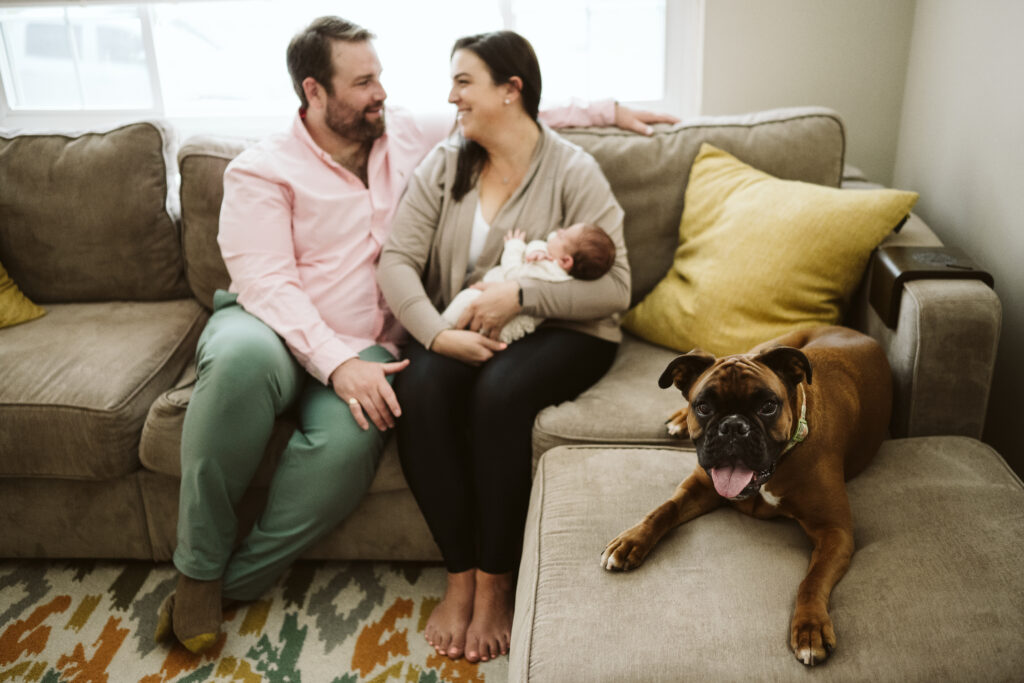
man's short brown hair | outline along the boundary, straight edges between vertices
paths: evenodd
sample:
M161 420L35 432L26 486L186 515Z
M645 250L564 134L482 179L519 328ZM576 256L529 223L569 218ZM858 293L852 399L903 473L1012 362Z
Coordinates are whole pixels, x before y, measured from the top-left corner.
M574 278L584 280L595 280L601 277L610 270L615 261L616 251L615 244L603 229L593 224L584 224L578 243L574 247L572 255L573 263L568 273Z
M324 16L316 19L306 28L292 38L287 49L287 64L295 92L300 98L302 108L307 109L309 105L302 84L307 77L311 77L324 88L328 95L333 95L332 79L333 75L332 46L334 41L361 42L375 39L375 35L363 27L335 16Z

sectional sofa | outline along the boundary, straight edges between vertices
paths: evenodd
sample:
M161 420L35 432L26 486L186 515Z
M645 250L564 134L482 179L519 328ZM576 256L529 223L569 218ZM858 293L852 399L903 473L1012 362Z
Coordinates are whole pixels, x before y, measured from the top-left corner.
M193 353L216 290L229 282L215 242L224 168L250 141L221 137L194 137L178 146L173 130L162 122L140 122L101 132L61 135L0 134L0 261L24 293L48 311L43 318L0 330L0 556L20 558L120 558L167 561L174 549L181 427L194 380ZM724 678L802 674L785 646L787 615L808 549L794 524L755 523L723 510L663 543L657 558L634 574L604 575L598 562L604 543L668 493L693 465L693 450L666 434L663 422L680 399L655 385L660 372L676 353L627 333L614 365L602 380L576 400L541 411L533 430L536 475L519 588L510 675L523 680L671 680L704 673ZM905 652L904 642L940 637L931 666L914 653L911 679L962 671L943 652L969 653L965 662L991 672L997 658L1018 665L1024 589L1021 577L1024 495L1020 481L994 451L980 443L1001 320L999 299L992 287L978 279L920 278L896 285L897 316L883 321L864 281L844 320L880 340L890 360L897 389L890 436L876 464L854 482L853 503L861 549L836 593L838 629L858 633L855 647L842 640L836 660L849 651L852 664L825 669L851 679L882 671ZM705 141L774 176L853 190L869 185L846 165L844 127L838 113L817 107L687 120L646 138L611 129L576 129L563 133L597 158L625 210L634 303L650 291L670 267L677 240L689 167ZM402 475L392 438L369 494L351 517L307 553L308 558L434 561L440 557ZM262 465L239 511L244 526L257 516L269 476L294 422L287 414L277 423ZM942 245L925 223L914 215L882 245ZM982 586L992 592L975 608L963 606ZM913 571L914 562L938 563L925 573ZM886 638L887 626L904 635ZM885 606L894 599L902 615Z

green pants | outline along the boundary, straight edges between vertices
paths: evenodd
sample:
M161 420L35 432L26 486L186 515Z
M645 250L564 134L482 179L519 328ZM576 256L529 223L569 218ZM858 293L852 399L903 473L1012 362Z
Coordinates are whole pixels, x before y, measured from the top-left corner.
M385 437L372 423L366 432L357 425L346 403L306 372L271 328L236 304L236 296L219 290L214 297L214 311L198 343L196 384L184 421L181 456L182 471L175 565L184 575L203 580L223 579L223 596L238 600L252 600L264 594L297 556L351 513L372 484ZM285 447L270 485L266 508L251 531L235 549L238 524L234 510L262 460L276 417L291 409L300 423ZM372 346L358 354L364 361L389 362L395 358L381 346Z

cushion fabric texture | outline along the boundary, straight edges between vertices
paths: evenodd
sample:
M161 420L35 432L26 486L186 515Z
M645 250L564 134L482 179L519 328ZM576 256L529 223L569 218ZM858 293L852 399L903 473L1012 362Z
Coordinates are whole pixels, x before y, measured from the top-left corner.
M697 463L694 451L650 448L626 449L580 446L559 448L544 454L535 478L525 534L509 660L509 681L794 681L810 676L789 649L789 624L798 586L807 571L812 546L797 523L790 520L757 520L725 506L670 531L637 570L616 574L600 568L599 558L607 542L666 500ZM1024 485L995 451L972 438L948 437L888 440L866 470L848 483L856 548L849 570L832 593L831 614L839 642L830 661L812 671L814 681L925 681L1020 680L1019 641L1024 625L1021 597L1024 593Z
M25 296L10 277L3 265L0 263L0 328L11 326L30 321L40 317L45 314L45 310L34 303Z
M637 302L659 282L671 266L690 168L702 144L706 142L739 156L749 163L777 177L837 187L842 179L845 147L844 127L834 111L818 107L800 107L745 115L693 118L674 126L657 126L654 134L648 138L614 128L558 131L567 139L580 145L598 161L625 213L624 234L631 266L632 302Z
M168 190L175 184L174 135L163 123L136 123L100 133L89 133L75 137L53 134L0 137L0 259L24 293L37 303L172 299L188 296L177 224L177 192Z
M843 307L861 278L872 250L910 213L918 194L897 190L842 190L804 182L778 179L709 144L703 144L691 170L673 266L653 291L624 318L623 327L650 341L685 352L697 347L717 355L745 352L758 343L797 328L840 322Z
M196 136L188 140L178 152L178 162L181 172L182 243L185 256L186 277L193 294L203 305L212 310L213 293L218 289L228 289L230 281L217 240L220 208L223 197L223 174L229 162L244 150L249 141L242 139Z
M658 379L670 361L679 354L671 350L654 346L626 332L612 366L599 381L572 401L544 408L535 419L532 436L534 467L544 452L557 446L575 444L619 444L677 446L688 442L668 434L664 423L670 414L684 405L685 401L675 387L663 390L658 387Z
M139 470L139 435L152 402L178 377L194 353L196 343L208 315L193 298L163 302L122 302L50 305L48 315L29 325L20 325L0 330L0 432L0 475L74 478L102 480Z

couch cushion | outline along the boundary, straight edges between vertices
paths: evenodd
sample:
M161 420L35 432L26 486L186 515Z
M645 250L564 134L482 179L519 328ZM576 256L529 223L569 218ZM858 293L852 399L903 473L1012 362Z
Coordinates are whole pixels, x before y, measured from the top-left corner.
M0 460L0 475L55 477L101 480L139 470L137 451L143 423L152 402L172 384L192 355L207 314L192 298L165 302L123 302L50 305L47 315L31 324L0 329Z
M862 275L872 251L908 214L917 199L917 193L889 189L847 190L775 178L706 143L692 166L674 264L659 284L623 319L623 327L650 341L685 352L697 347L716 355L743 353L755 345L795 329L839 323L846 304Z
M762 521L723 507L668 533L638 570L615 574L601 569L598 561L606 543L664 501L696 464L694 451L572 447L546 453L535 478L526 530L509 659L509 681L560 681L797 680L809 675L788 648L788 628L798 585L806 572L812 548L799 526L790 520ZM1020 680L1019 641L1024 628L1024 486L999 455L980 442L961 437L929 437L885 442L874 462L848 485L858 546L849 569L832 594L831 611L839 642L832 658L812 673L815 681L917 681Z
M677 446L690 443L667 434L665 423L670 414L685 405L685 400L677 389L659 389L658 379L668 364L679 353L646 342L625 331L612 368L598 382L574 400L543 409L538 415L533 428L533 459L534 465L545 451L560 445L581 444L624 444Z
M73 137L59 134L0 137L0 259L27 296L39 303L126 300L163 300L188 296L176 222L177 194L174 190L174 133L160 123L135 123L101 133L88 133Z
M600 165L625 213L625 239L632 271L632 303L639 301L668 272L678 241L678 231L690 167L702 143L707 142L776 177L838 187L842 177L845 142L843 123L834 111L817 106L767 111L750 115L706 117L691 119L671 127L658 126L654 136L644 137L616 129L580 129L562 131L563 135L592 154Z
M804 107L768 111L749 115L694 118L672 127L658 125L656 134L647 137L612 128L565 129L560 133L595 156L625 212L625 236L632 272L632 302L638 302L668 271L676 245L688 172L702 142L710 143L775 176L836 187L841 182L845 141L842 121L834 111L819 107ZM188 280L197 299L210 308L214 290L227 287L229 279L216 242L224 169L252 140L199 136L188 139L178 154L181 177L182 228Z
M229 162L242 151L251 141L240 139L197 136L189 139L179 151L178 158L181 175L182 238L186 262L186 277L193 293L199 301L212 310L213 293L218 289L227 289L230 281L217 241L220 208L223 196L223 174Z
M139 456L142 463L148 470L180 479L181 473L180 454L182 430L186 410L194 388L195 376L195 364L191 361L173 388L161 395L153 404L146 418L139 450ZM283 449L297 426L295 418L287 415L276 421L262 461L254 476L252 484L258 487L268 486ZM408 490L398 459L396 439L388 439L375 477L369 489L369 493Z

